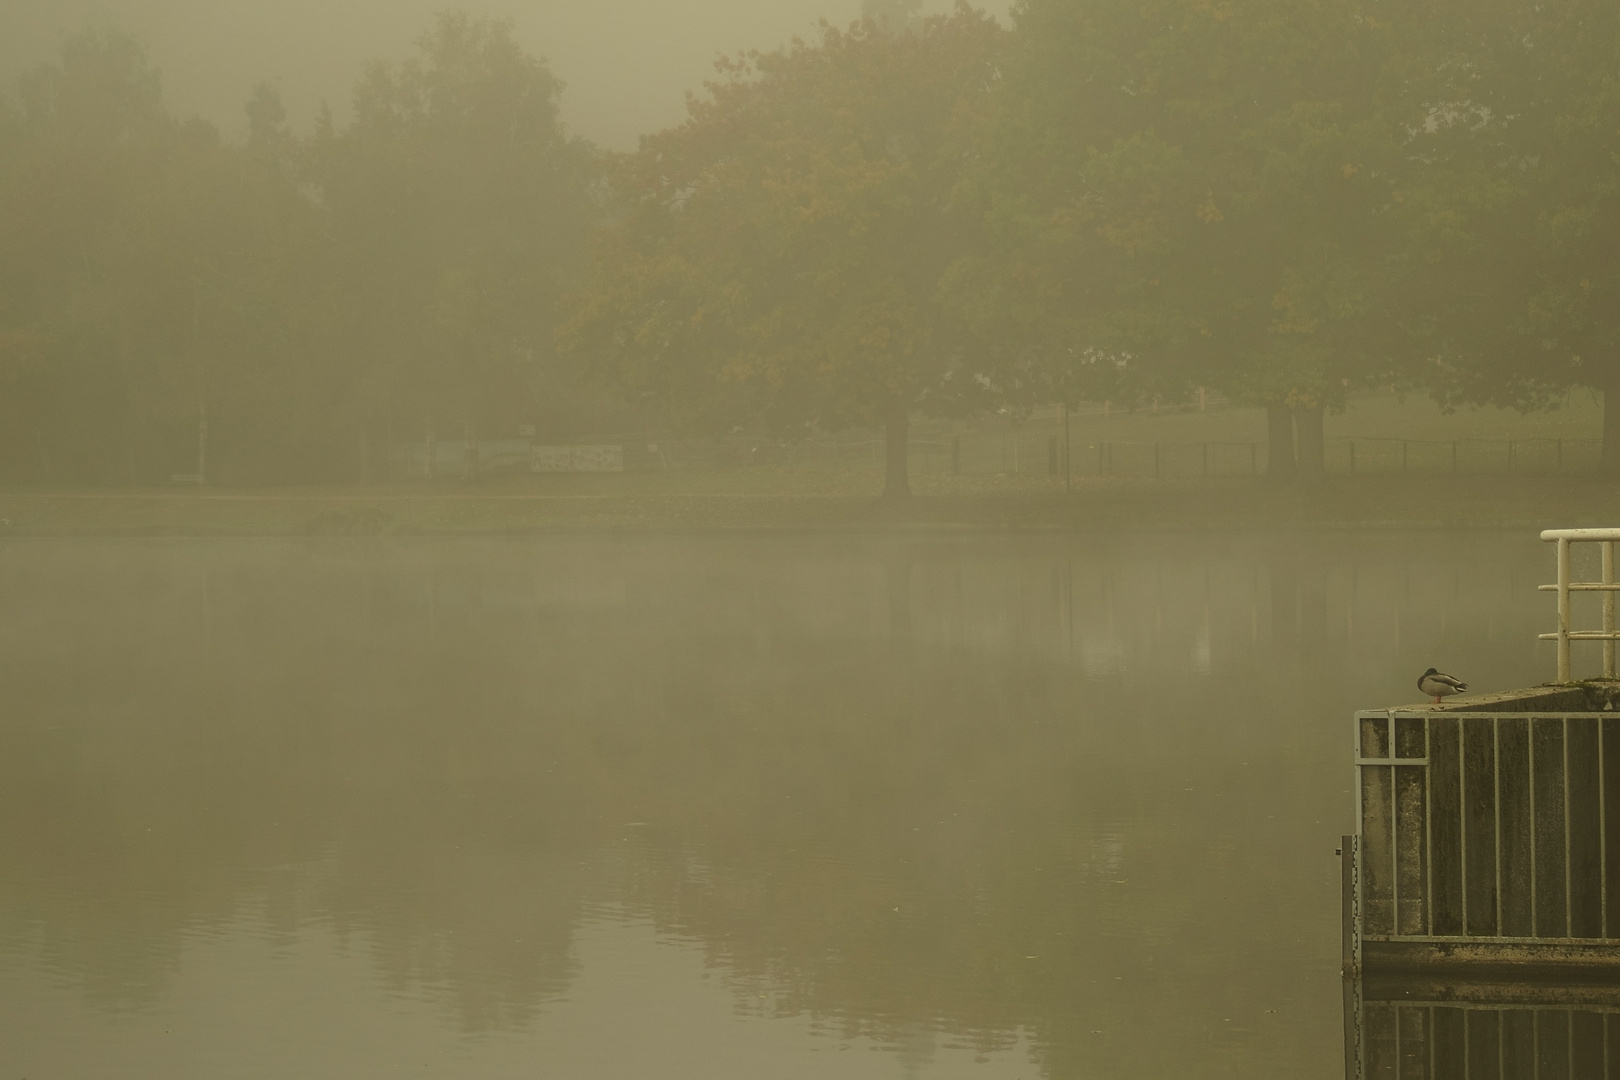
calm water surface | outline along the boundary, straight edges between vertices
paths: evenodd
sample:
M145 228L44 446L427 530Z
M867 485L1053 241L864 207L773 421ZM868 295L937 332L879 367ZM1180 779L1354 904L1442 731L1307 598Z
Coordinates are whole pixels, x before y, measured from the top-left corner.
M666 539L376 542L6 542L0 559L0 1077L603 1077L1327 1078L1342 1075L1336 841L1350 826L1349 711L1414 700L1416 673L1433 663L1489 690L1547 679L1548 551L1528 535L1364 534L1287 537Z

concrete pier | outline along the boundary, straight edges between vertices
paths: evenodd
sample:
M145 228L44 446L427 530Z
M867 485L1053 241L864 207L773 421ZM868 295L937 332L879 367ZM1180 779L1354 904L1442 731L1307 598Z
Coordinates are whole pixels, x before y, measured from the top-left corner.
M1417 705L1355 714L1356 835L1343 839L1345 971L1450 968L1528 973L1598 969L1620 973L1620 683L1601 682L1530 688L1512 693L1466 697L1440 705Z

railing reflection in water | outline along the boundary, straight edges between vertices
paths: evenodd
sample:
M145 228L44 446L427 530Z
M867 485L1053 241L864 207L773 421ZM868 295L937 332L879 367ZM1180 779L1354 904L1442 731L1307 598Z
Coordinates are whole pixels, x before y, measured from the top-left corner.
M1346 1080L1613 1080L1620 1077L1620 987L1523 985L1473 986L1386 983L1381 986L1346 980Z

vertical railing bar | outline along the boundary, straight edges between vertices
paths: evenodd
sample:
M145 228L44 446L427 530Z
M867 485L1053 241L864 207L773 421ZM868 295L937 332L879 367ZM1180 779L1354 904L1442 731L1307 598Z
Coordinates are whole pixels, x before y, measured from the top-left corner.
M1353 1080L1364 1080L1366 1073L1366 1059L1368 1055L1366 1045L1368 1027L1366 1013L1366 1004L1362 992L1362 985L1359 967L1359 949L1357 950L1358 966L1351 989L1352 997L1352 1029L1354 1042L1347 1057L1347 1068L1353 1070Z
M1401 932L1400 909L1400 866L1398 813L1397 772L1393 762L1397 755L1395 740L1395 720L1392 711L1386 715L1387 748L1391 762L1389 766L1390 836L1392 897L1392 933L1398 937Z
M1599 775L1598 794L1598 806L1600 841L1600 933L1603 938L1609 938L1607 891L1607 881L1609 872L1606 833L1606 771L1604 759L1604 733L1602 717L1594 718L1597 734L1598 766Z
M1458 733L1457 738L1459 796L1458 806L1459 816L1462 934L1465 938L1469 934L1468 913L1468 880L1466 798L1466 766L1464 740L1464 720L1460 715L1456 720Z
M1569 717L1562 718L1563 786L1562 797L1563 813L1565 888L1565 913L1566 917L1564 937L1573 937L1572 858L1569 757Z
M1540 1060L1539 1047L1539 1016L1537 1010L1531 1010L1532 1037L1532 1080L1539 1080L1540 1076L1539 1065ZM1532 896L1534 896L1534 890L1532 886Z
M1434 921L1433 851L1432 841L1431 765L1422 766L1424 822L1421 858L1423 887L1424 891L1420 909L1422 917L1420 924L1427 927L1427 933L1432 936L1435 932ZM1423 724L1424 741L1423 756L1425 761L1430 761L1432 743L1430 730L1434 717L1431 713L1425 716Z
M1424 1031L1427 1060L1425 1074L1425 1080L1435 1077L1436 1051L1436 1026L1435 1021L1436 1007L1430 1006L1424 1010Z
M1493 864L1495 879L1495 935L1504 936L1502 912L1502 828L1500 760L1500 724L1502 719L1499 715L1492 717L1493 735L1493 751L1492 770L1493 774L1495 827Z
M1354 767L1354 795L1355 811L1354 832L1357 837L1364 835L1363 775L1364 765ZM1354 878L1355 891L1352 918L1359 922L1352 928L1358 942L1362 931L1359 921L1365 909L1361 891L1361 875L1358 861ZM1354 729L1354 744L1355 754L1352 760L1358 761L1363 758L1360 732L1363 718L1357 713L1353 717ZM1352 857L1359 861L1359 852L1358 848ZM1359 967L1359 955L1357 961Z
M1398 1004L1395 1008L1395 1068L1396 1080L1400 1080L1402 1069L1402 1034L1403 1028L1402 1015L1405 1010Z
M1463 1009L1461 1013L1463 1030L1463 1059L1462 1064L1465 1078L1469 1071L1471 1043L1469 1038L1470 1026L1470 1014L1472 1010ZM1466 933L1466 918L1464 928Z
M1507 1080L1505 1069L1505 1022L1506 1010L1497 1013L1498 1049L1498 1080Z
M1352 968L1359 981L1362 961L1362 945L1364 934L1364 921L1363 874L1361 864L1362 838L1359 834L1350 838L1352 843L1350 866L1352 878L1352 908L1350 926L1352 936L1351 945ZM1357 1024L1361 1024L1361 996L1358 981L1356 994L1357 1008Z
M1572 1078L1574 1077L1575 1063L1573 1010L1566 1010L1565 1015L1566 1038L1567 1040L1566 1061L1568 1061Z
M1530 937L1538 937L1537 868L1535 764L1534 716L1527 718L1527 765L1529 797L1529 817L1528 830L1530 845L1530 875L1529 884L1531 915Z
M1564 684L1571 681L1570 645L1569 635L1571 627L1570 596L1571 571L1570 562L1570 540L1561 537L1557 542L1557 595L1558 617L1557 648L1557 683Z
M1393 918L1392 931L1397 937L1401 934L1400 911L1400 878L1399 829L1396 816L1398 811L1398 797L1396 791L1396 768L1392 763L1389 768L1390 807L1391 875Z
M1605 541L1601 544L1602 558L1602 581L1605 586L1614 584L1614 541ZM1613 634L1615 628L1615 599L1613 591L1605 589L1602 594L1603 631ZM1610 638L1603 641L1603 670L1605 679L1614 679L1616 674L1616 658L1615 641Z

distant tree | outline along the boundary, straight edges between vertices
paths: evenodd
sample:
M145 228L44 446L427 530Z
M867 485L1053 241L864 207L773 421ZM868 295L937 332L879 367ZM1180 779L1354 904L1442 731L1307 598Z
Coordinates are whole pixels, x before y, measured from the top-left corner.
M1443 406L1486 403L1529 410L1554 406L1572 385L1588 386L1604 393L1603 469L1620 476L1620 266L1620 85L1620 10L1595 0L1550 0L1537 5L1437 4L1422 28L1435 61L1411 76L1413 155L1422 162L1399 193L1408 228L1414 295L1422 300L1424 316L1418 323L1426 365L1413 379L1433 385Z
M1390 198L1400 129L1387 104L1383 77L1396 44L1392 26L1356 0L1258 0L1248 3L1164 0L1144 5L1120 0L1032 0L1016 9L990 183L997 189L991 214L1006 242L1004 265L1042 282L1059 381L1134 397L1182 396L1198 385L1214 387L1268 408L1273 472L1292 475L1296 416L1306 472L1321 473L1321 412L1343 396L1346 385L1381 377L1398 323L1386 302L1399 291L1399 266L1390 256L1378 218Z
M30 443L38 456L36 476L50 478L54 471L45 448L43 424L48 421L50 369L48 365L56 342L52 336L33 326L13 326L0 331L0 447L9 446L15 454ZM30 472L14 464L8 471L15 475Z
M921 28L924 18L921 12L922 0L862 0L862 17L880 23L892 30L915 30Z
M980 372L950 332L952 313L943 285L953 265L975 243L976 219L955 197L971 155L975 121L989 99L1002 32L989 17L961 8L904 33L870 20L843 31L824 24L820 40L725 63L706 97L691 99L686 123L644 139L640 150L617 163L618 217L603 239L594 285L578 298L562 339L581 367L633 398L668 402L671 420L714 428L757 422L782 430L813 423L878 422L886 428L885 496L909 494L906 459L910 414L942 401Z
M398 65L372 64L356 89L354 120L341 128L325 120L312 143L310 173L330 216L338 287L348 306L339 316L341 338L357 353L368 418L357 417L359 427L398 421L429 432L451 423L459 429L506 430L532 414L535 372L551 352L555 298L581 265L589 216L590 155L587 146L567 135L556 112L560 84L541 61L522 52L508 22L444 14L419 42L416 56Z
M5 380L19 397L8 402L5 465L13 476L70 474L113 467L106 442L83 454L96 462L79 462L71 451L57 452L54 423L69 408L94 419L87 427L118 432L127 447L134 442L127 427L129 398L139 391L135 368L135 332L123 300L124 286L110 266L120 227L140 189L153 181L173 130L162 108L157 78L140 49L129 38L84 34L66 41L59 62L26 73L0 113L0 337L4 338Z
M272 388L297 387L284 365L308 352L288 333L312 284L300 239L312 238L312 210L288 177L267 172L201 122L176 120L163 106L158 76L137 44L125 35L86 33L67 40L59 61L25 75L0 120L0 361L20 402L0 440L9 473L63 481L148 479L190 469L207 451L207 416L229 444L249 428L274 433ZM306 404L327 396L306 385ZM276 453L288 445L272 433Z

